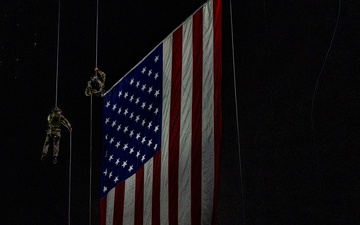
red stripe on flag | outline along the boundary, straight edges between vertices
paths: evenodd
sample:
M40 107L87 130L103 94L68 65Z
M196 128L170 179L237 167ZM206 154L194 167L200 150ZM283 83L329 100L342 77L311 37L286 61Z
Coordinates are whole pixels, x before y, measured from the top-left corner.
M222 0L213 0L213 5L214 31L214 112L214 126L215 138L214 142L215 148L215 167L214 190L214 200L213 207L214 205L212 224L216 224L216 220L218 200L219 179L220 157L222 141L222 120L221 91L222 69Z
M180 111L181 101L181 85L182 63L182 27L180 27L173 33L172 60L172 67L171 90L170 117L169 144L169 166L168 164L169 172L169 225L178 224L178 179L179 157L180 126L180 117L181 109Z
M122 182L117 186L115 188L114 207L114 211L113 224L118 225L122 225L123 223L124 205L124 200L125 186L125 182L126 181Z
M153 186L152 205L152 224L157 225L155 224L160 224L160 187L161 167L161 150L159 150L153 157Z
M192 138L191 143L192 147L191 160L191 220L192 224L201 224L201 182L202 148L201 144L202 142L202 84L203 56L203 34L202 36L203 29L202 10L198 10L193 17L193 86L193 91L192 114Z
M136 173L135 195L135 211L134 224L137 225L141 225L143 224L143 220L144 200L144 167L141 167Z
M107 200L106 196L100 199L100 225L106 225L106 210Z

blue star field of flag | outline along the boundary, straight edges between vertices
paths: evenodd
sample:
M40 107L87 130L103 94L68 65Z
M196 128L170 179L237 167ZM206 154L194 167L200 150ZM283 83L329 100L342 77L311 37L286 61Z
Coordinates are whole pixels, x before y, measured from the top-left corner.
M162 84L162 45L159 45L133 69L125 76L104 96L103 117L103 151L101 185L101 197L105 195L118 184L134 174L139 169L160 149L161 141Z

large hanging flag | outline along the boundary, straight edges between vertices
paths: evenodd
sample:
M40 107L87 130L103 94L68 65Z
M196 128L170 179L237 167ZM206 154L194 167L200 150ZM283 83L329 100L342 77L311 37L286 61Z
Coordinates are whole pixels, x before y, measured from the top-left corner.
M221 98L222 54L221 45L222 35L221 0L211 0L206 3L164 40L105 94L103 114L103 145L100 208L101 225L160 224L208 225L215 223L215 216L219 178L219 159L222 131Z

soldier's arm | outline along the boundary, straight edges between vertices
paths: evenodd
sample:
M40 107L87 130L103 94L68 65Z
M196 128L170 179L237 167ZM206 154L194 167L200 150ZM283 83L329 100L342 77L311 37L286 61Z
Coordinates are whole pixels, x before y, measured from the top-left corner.
M70 123L63 115L61 118L61 122L71 133L72 129L72 128Z
M100 79L104 84L106 77L106 73L100 70L98 70L98 72L100 75Z

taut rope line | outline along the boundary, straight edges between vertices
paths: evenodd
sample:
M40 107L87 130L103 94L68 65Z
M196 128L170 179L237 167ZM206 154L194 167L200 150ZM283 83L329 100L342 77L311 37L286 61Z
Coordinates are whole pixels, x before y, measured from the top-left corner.
M235 105L236 115L237 135L238 148L239 160L239 164L240 176L241 186L242 204L243 220L243 224L246 225L245 213L244 194L242 168L241 150L240 145L240 131L239 124L238 105L237 95L236 78L235 54L234 47L234 35L233 28L232 1L230 0L230 15L231 29L232 47L232 51L233 71L234 86L235 98Z
M56 72L56 82L55 87L56 85L55 102L55 107L57 107L58 97L58 85L59 67L59 56L60 34L60 22L61 0L59 0L58 7L58 13L57 36L57 55Z
M92 159L92 151L93 125L93 97L91 93L90 100L90 141L89 146L90 144L89 155L89 225L91 225L92 217L91 209L92 207ZM98 24L99 18L99 0L97 0L96 11L96 29L95 33L96 37L95 50L95 68L97 68L98 62L98 28L99 22ZM97 71L95 71L95 76L97 75Z

